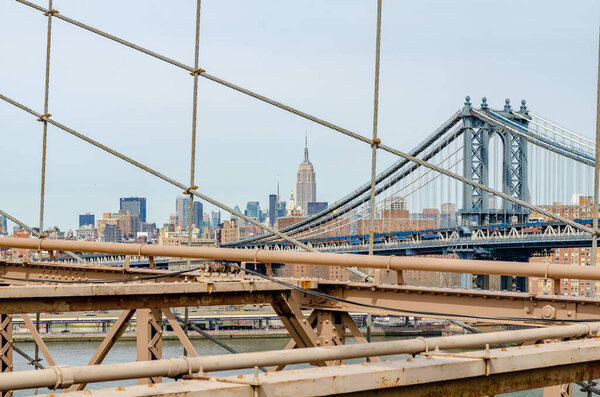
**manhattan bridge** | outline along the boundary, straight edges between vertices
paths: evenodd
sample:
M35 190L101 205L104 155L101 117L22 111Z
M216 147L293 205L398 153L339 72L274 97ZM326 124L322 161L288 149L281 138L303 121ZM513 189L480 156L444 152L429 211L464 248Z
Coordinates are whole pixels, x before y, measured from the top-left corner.
M173 395L306 396L333 395L490 395L544 387L544 396L571 396L576 385L589 394L600 392L591 380L600 378L600 299L595 296L563 296L560 279L600 281L598 267L527 262L534 255L546 255L553 249L592 246L597 235L589 212L573 219L545 208L553 202L570 203L573 195L594 196L594 166L599 162L595 143L537 114L535 106L522 100L516 106L507 98L502 109L466 96L464 104L409 153L386 145L377 135L382 0L377 0L373 135L362 135L211 74L199 66L200 0L197 0L195 63L188 65L71 18L64 11L22 0L15 0L47 23L44 108L36 110L0 89L0 104L31 115L32 124L39 123L43 143L40 197L40 221L37 230L19 220L19 215L0 208L0 213L32 234L32 238L0 238L0 247L27 251L26 257L0 259L0 394L11 396L14 390L63 389L71 395L169 396ZM250 218L206 194L195 183L196 113L199 77L316 123L372 148L372 179L319 213L277 230ZM180 182L60 122L60 114L51 115L49 99L52 22L73 25L191 74L193 97L190 182ZM47 129L75 137L183 191L188 196L211 204L265 230L263 234L217 247L199 247L187 246L108 243L49 239L43 232ZM248 304L270 305L291 337L283 351L240 352L175 312L174 308ZM56 363L41 331L40 312L114 310L120 313L86 366ZM366 337L351 315L358 313L379 316L414 316L447 320L465 330L463 335L370 342L370 324L366 324ZM385 211L400 199L414 209L430 208L456 202L461 222L427 230L385 225ZM350 281L277 277L272 268L286 264L344 268L357 277ZM462 274L462 288L436 288L404 284L403 271L413 271ZM136 325L136 362L105 364L104 359L133 321ZM13 318L19 316L36 344L34 359L13 343ZM188 337L188 331L195 331L227 351L224 355L203 355ZM182 357L163 357L162 340L167 328L176 335L186 354ZM84 390L89 383L138 379L136 386ZM377 151L397 155L398 161L376 175ZM175 271L157 266L165 258L181 258L188 264ZM529 277L552 284L551 292L527 289ZM23 357L36 370L12 372L15 355ZM490 290L486 280L491 275L502 276L501 290ZM478 325L512 326L509 330L482 333ZM59 250L69 255L69 261L58 260ZM191 264L198 260L212 261L211 266ZM97 261L110 256L114 262ZM285 369L299 363L302 368Z
M594 149L593 142L529 111L524 99L519 108L513 110L509 98L502 109L493 110L484 97L479 108L474 107L468 96L463 108L455 113L412 151L411 155L458 173L469 180L494 188L508 196L530 204L542 205L555 202L570 203L572 195L578 193L591 196L593 183ZM589 215L566 222L557 216L543 216L521 204L498 196L482 188L461 183L435 171L404 159L398 161L377 176L377 205L382 213L389 201L399 197L412 203L435 207L444 201L462 203L461 214L462 222L442 229L414 230L389 230L375 235L374 253L381 255L455 254L464 259L481 258L528 262L534 254L546 253L555 248L590 247L592 236L584 231L592 223ZM321 251L335 252L368 253L369 234L348 234L353 220L368 217L370 186L368 182L323 211L286 227L280 230ZM226 244L233 246L282 250L298 248L292 244L268 234ZM525 290L524 279L510 280L503 278L502 288ZM482 277L474 276L474 287L481 287ZM498 197L501 204L499 209L490 206ZM462 287L470 287L468 278L464 278ZM551 175L539 172L548 169Z

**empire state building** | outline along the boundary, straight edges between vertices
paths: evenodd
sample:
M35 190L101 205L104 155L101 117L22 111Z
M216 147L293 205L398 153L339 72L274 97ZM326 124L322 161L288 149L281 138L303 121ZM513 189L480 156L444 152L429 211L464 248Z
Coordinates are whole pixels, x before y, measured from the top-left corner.
M308 213L308 202L316 202L316 187L315 174L312 163L310 164L307 143L307 138L305 138L304 161L299 166L297 177L296 193L297 205L301 208L302 214L306 216Z

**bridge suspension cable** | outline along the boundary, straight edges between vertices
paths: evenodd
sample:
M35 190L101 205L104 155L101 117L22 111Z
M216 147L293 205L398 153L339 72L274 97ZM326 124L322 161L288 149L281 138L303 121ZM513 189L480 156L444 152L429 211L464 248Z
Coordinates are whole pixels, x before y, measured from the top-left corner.
M369 255L373 255L373 242L375 215L376 173L376 167L377 147L380 141L380 140L377 136L378 112L379 86L380 53L381 31L381 22L382 0L377 0L377 16L375 69L374 94L372 142L371 145L372 151L371 174L370 201L369 235ZM370 333L368 331L368 341L370 338ZM370 324L368 326L370 331ZM371 318L369 315L369 321Z
M571 136L586 142L593 145L595 142L585 137L570 131L562 127L557 124L552 122L545 118L544 118L536 113L529 111L528 114L533 117L539 120L545 124L549 125ZM543 127L546 128L548 127Z
M577 144L581 146L589 149L594 150L594 146L586 143L582 142L582 140L587 141L584 137L578 136L579 140L573 138L567 135L562 134L553 129L549 128L543 124L533 121L533 119L529 119L525 117L518 112L513 111L510 113L517 117L527 120L530 125L532 124L545 130L564 139Z
M503 130L511 134L522 138L531 143L542 147L546 149L591 166L594 164L590 155L580 151L574 152L573 148L567 149L558 145L556 141L551 141L548 137L543 137L538 133L531 131L523 125L518 124L491 110L483 112L472 108L471 112L478 117L484 120L490 124Z

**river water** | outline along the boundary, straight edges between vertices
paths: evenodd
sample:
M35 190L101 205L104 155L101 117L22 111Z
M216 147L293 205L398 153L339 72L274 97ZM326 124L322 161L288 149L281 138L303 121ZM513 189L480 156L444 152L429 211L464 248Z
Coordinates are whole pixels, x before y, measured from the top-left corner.
M86 365L100 343L99 341L91 342L68 341L60 342L50 341L46 344L58 365L64 365L75 366ZM228 344L241 352L272 350L283 349L287 342L288 338L242 338L226 340ZM118 341L103 363L114 363L136 361L136 346L135 341ZM208 340L191 340L199 355L213 355L227 353L221 348ZM182 353L181 344L176 340L163 340L163 358L181 357ZM135 380L99 383L87 385L87 389L95 389L136 384ZM20 355L14 353L14 371L20 371L33 369ZM543 392L540 389L507 394L503 396L535 397L542 396ZM16 343L16 345L30 355L34 356L34 343ZM222 376L253 372L251 369L246 371L226 371L218 374ZM23 396L35 394L35 390L17 391L14 396ZM373 341L392 340L392 337L373 337ZM347 338L347 344L356 343L352 338ZM51 392L45 389L37 392L41 394ZM578 391L574 394L581 397L586 395ZM399 358L408 356L390 356L387 358ZM349 360L348 362L361 362L363 360ZM288 366L299 368L307 365L300 365L296 366Z

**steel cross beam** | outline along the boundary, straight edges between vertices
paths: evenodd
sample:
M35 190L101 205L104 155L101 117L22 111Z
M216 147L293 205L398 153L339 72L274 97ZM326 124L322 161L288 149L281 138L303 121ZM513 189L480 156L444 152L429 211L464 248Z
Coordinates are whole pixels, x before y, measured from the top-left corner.
M524 319L532 323L547 323L547 321L600 320L600 301L591 298L554 295L538 295L531 293L519 293L385 285L374 285L370 283L352 283L310 280L285 280L297 285L356 303L379 305L389 309L370 308L349 303L316 298L274 283L257 279L232 280L207 279L192 283L147 283L88 285L53 285L0 287L0 314L17 314L25 312L48 311L126 310L156 307L207 306L229 304L253 304L258 303L279 305L292 299L294 304L306 309L315 309L339 312L365 312L380 315L410 315L413 310L429 318L449 318L473 321L472 314L482 314L493 318L481 320L500 324L513 323L522 325L523 321L507 321L506 317ZM307 341L314 335L299 324L298 316L293 315L289 305L279 306L280 314L289 319L291 325L296 324L295 330L308 333L302 340ZM287 312L281 307L288 307Z
M587 280L600 280L600 268L585 266L565 266L558 264L524 263L502 261L464 260L417 257L373 256L308 252L280 251L274 250L195 247L166 246L139 244L83 242L44 239L0 238L0 247L31 249L39 249L74 250L80 252L96 252L144 256L167 256L183 258L209 259L219 261L225 261L259 263L277 263L347 267L355 267L394 270L412 270L459 273L492 274L530 277L561 278L569 278Z
M0 287L0 313L11 314L38 312L101 310L121 310L168 307L261 304L272 303L273 294L289 291L288 288L272 282L257 279L243 280L208 279L192 283L147 283L107 284L43 285ZM302 281L303 286L314 289L317 285L317 281Z
M188 280L192 280L201 275L197 272L193 272L177 275L169 275L167 270L126 268L118 266L111 266L76 264L71 264L59 262L21 262L5 260L0 260L0 277L4 276L13 279L11 280L7 279L4 283L9 283L13 285L25 285L30 284L36 280L42 280L49 283L65 281L72 282L80 282L84 283L90 280L103 281L108 281L116 279L127 279L159 275L163 276L168 275L167 277L161 277L160 280L164 282L182 282ZM141 280L138 282L151 282L155 284L156 280Z
M430 318L443 318L462 319L466 321L474 321L468 316L480 314L488 316L499 317L498 319L483 319L479 321L500 324L516 324L523 325L523 321L512 321L505 318L516 318L527 319L530 324L548 324L547 321L600 320L600 301L592 298L555 295L538 295L531 293L508 292L407 286L378 285L357 283L344 283L325 281L320 281L317 290L331 296L358 303L357 305L345 302L316 298L297 291L290 292L303 309L315 309L344 312L366 312L381 316L396 315L414 315ZM359 304L372 304L396 310L379 309L360 306ZM429 311L431 314L418 314Z

